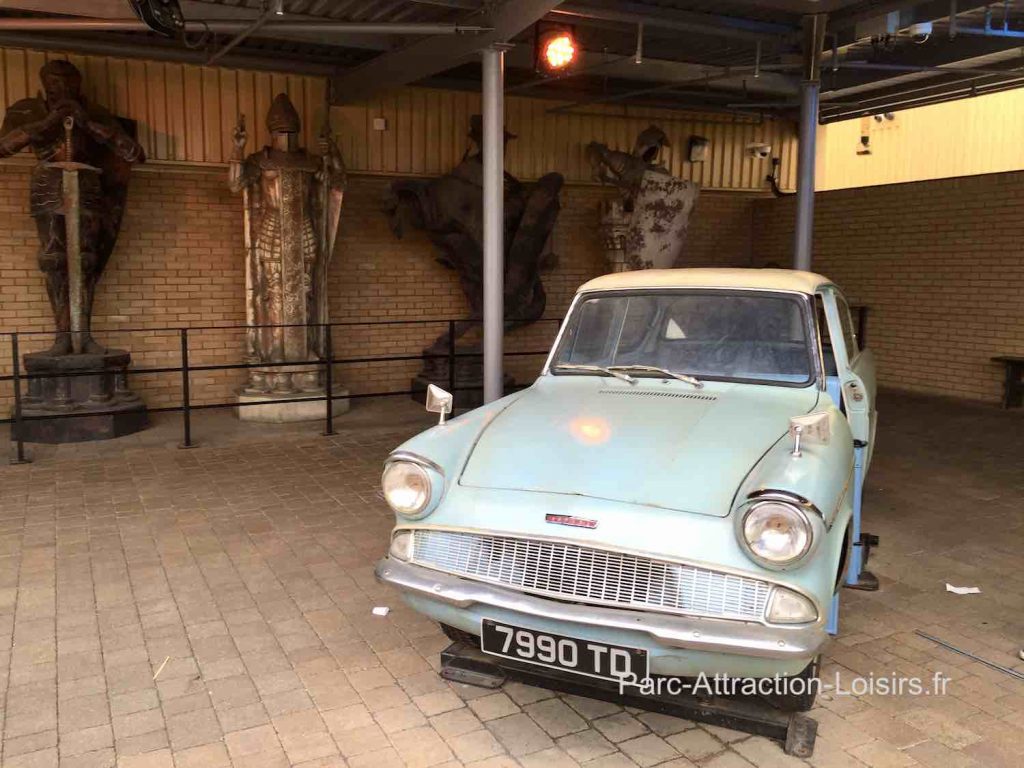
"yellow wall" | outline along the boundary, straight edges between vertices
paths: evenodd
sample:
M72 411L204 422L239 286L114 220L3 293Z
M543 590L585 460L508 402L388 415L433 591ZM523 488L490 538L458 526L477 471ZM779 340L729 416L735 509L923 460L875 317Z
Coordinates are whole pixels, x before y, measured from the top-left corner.
M896 112L895 120L878 122L871 118L858 118L819 127L817 153L817 189L824 190L918 181L1024 169L1024 89L1004 92ZM870 137L871 155L857 155L860 137L865 130Z
M240 112L246 114L250 135L249 151L265 142L264 116L275 93L288 92L303 118L306 146L313 146L322 122L325 80L318 78L96 56L68 56L16 49L0 49L0 103L3 107L38 90L38 69L50 57L69 58L82 72L86 95L118 114L138 120L139 136L153 162L224 163L231 152L230 132ZM578 115L558 115L548 112L558 102L511 96L506 101L506 127L519 137L508 145L507 170L522 179L532 179L552 170L562 172L571 183L591 181L591 171L584 158L584 145L593 140L629 150L638 132L654 121L669 135L672 147L664 159L675 174L698 181L707 189L762 190L769 163L746 157L745 145L754 142L771 144L782 160L781 181L787 189L794 184L796 138L793 125L785 121L758 121L719 115L686 115L674 111L629 109L598 104ZM439 175L458 163L466 149L470 115L480 110L478 93L411 88L402 88L362 104L332 109L333 129L349 168L357 172L407 175ZM684 162L689 137L695 133L711 140L710 159L700 165ZM373 118L386 118L387 131L373 131Z

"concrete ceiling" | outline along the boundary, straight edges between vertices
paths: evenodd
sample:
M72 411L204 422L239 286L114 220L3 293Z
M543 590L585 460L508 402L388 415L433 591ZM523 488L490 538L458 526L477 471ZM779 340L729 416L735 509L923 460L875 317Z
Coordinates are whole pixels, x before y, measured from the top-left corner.
M581 109L598 102L700 110L793 113L800 74L801 18L808 13L828 13L828 33L822 54L822 121L830 121L1024 85L1020 47L1024 32L1024 0L991 6L976 2L855 0L567 0L283 0L284 17L270 16L256 29L253 24L263 12L262 0L181 0L190 28L187 45L140 30L74 29L11 29L12 20L33 17L55 20L130 19L127 0L0 0L0 44L187 61L300 72L330 76L334 101L344 103L367 98L380 89L410 83L472 89L479 88L478 49L495 41L511 41L507 78L509 91L571 102L558 109ZM539 21L571 24L584 51L570 74L555 78L541 77L533 69L534 24ZM474 34L414 35L418 24L465 25L487 28ZM356 30L338 24L402 25ZM634 63L638 40L642 40L642 63ZM203 20L216 32L204 35Z

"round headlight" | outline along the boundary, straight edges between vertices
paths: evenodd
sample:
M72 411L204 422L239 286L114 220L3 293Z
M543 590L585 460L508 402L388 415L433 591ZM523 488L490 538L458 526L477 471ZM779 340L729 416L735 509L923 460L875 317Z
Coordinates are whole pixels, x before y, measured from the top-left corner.
M385 499L394 511L404 516L416 516L426 508L431 498L431 481L427 470L418 464L407 461L395 461L387 464L382 477L382 488Z
M811 548L813 532L810 523L802 511L790 504L777 501L765 501L754 504L747 512L743 521L742 531L745 542L754 557L770 565L782 566L793 562L804 556Z

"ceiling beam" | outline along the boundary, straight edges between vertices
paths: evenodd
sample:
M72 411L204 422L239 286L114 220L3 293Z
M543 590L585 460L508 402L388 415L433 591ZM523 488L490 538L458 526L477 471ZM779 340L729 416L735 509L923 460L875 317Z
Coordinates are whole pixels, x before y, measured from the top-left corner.
M209 55L205 50L190 50L179 45L148 40L144 42L128 39L114 39L110 36L86 38L65 35L45 35L37 33L0 32L0 46L90 55L122 57L205 65ZM231 52L219 60L218 64L223 67L311 75L330 75L337 71L337 66L320 60L311 61L307 58L300 60L279 55L254 55Z
M131 14L126 0L0 0L0 9L38 12L67 16L112 19L122 19ZM392 49L398 38L390 34L353 34L334 31L284 31L266 27L253 33L253 37L286 40L369 50L384 51ZM230 21L253 22L258 18L260 11L242 6L231 6L194 0L181 0L180 4L186 21ZM305 14L287 13L282 19L286 21L303 22L329 21L328 17Z
M793 77L773 71L763 71L755 78L749 68L738 72L735 76L722 78L727 69L677 61L644 57L641 64L636 64L632 55L626 56L584 49L570 72L561 76L549 77L537 77L506 90L528 96L530 89L561 81L583 76L594 76L659 83L698 83L705 77L715 81L715 88L727 91L741 91L764 96L769 95L792 96L800 92ZM506 60L508 68L533 72L533 52L523 45L509 53Z
M799 29L787 25L737 17L695 12L654 6L621 0L589 0L585 2L565 2L553 11L553 15L566 15L585 19L589 18L635 24L642 22L646 25L678 31L695 33L718 37L756 41L794 35Z
M485 22L493 30L478 35L454 37L431 37L420 40L398 50L383 54L364 65L347 71L334 77L331 91L333 104L346 104L364 100L385 89L408 84L459 65L489 45L507 41L542 17L559 4L559 0L506 0L492 12L490 19L473 18L473 22Z
M798 31L798 27L744 18L669 8L622 0L591 0L571 1L559 4L546 18L553 21L565 21L564 16L584 21L601 21L632 25L642 22L646 27L698 33L713 36L754 41L790 35ZM479 0L410 0L416 3L478 12L482 6Z
M885 55L866 59L864 63L876 66L874 70L867 68L857 69L857 56L848 56L840 62L839 71L833 73L827 60L822 63L822 109L830 100L848 100L852 97L870 98L869 94L893 87L909 87L931 79L936 81L959 68L975 68L996 67L1001 69L1021 60L1021 48L1004 39L970 37L951 41L941 36L922 45L907 45L901 50ZM895 73L888 77L883 74L886 66L892 66ZM898 66L907 66L907 72L898 73Z

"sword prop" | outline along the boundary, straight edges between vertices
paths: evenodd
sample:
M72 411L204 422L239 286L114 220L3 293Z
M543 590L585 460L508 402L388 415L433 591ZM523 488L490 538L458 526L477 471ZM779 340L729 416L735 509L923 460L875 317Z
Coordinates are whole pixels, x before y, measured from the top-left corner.
M59 168L62 172L62 204L65 221L65 247L67 263L69 302L69 323L73 352L79 354L83 351L86 331L86 321L83 304L84 294L80 229L81 220L79 172L102 173L100 168L73 161L73 140L74 118L68 115L64 120L65 144L64 161L48 163L46 167Z
M251 212L251 192L247 183L242 190L245 261L244 276L245 280L246 322L247 327L246 340L248 362L254 362L258 361L257 344L257 338L258 330L252 327L256 324L255 298L256 264ZM238 120L238 128L240 132L245 133L245 117L243 113ZM238 160L244 160L243 152L238 151Z

